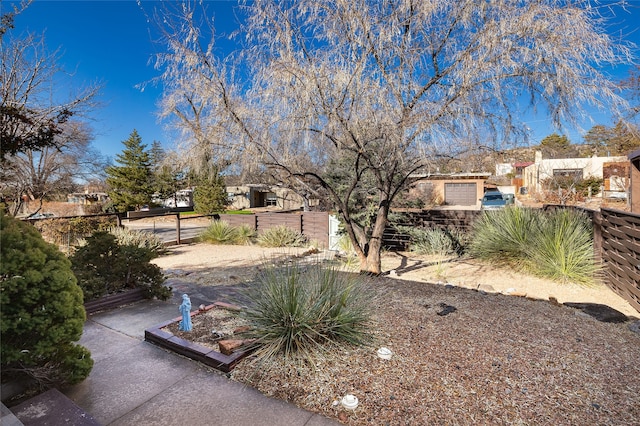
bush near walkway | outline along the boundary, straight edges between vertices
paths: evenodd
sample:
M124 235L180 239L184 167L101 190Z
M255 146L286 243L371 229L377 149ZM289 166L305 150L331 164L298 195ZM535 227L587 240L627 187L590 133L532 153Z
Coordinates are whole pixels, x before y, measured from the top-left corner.
M120 292L127 289L140 288L145 289L147 297L157 297L162 300L168 299L171 295L171 288L164 286L165 278L160 268L150 262L153 258L157 257L157 253L149 248L132 245L119 245L115 236L106 232L98 232L86 239L86 244L78 249L71 258L73 271L84 294L86 301L94 300L102 296Z

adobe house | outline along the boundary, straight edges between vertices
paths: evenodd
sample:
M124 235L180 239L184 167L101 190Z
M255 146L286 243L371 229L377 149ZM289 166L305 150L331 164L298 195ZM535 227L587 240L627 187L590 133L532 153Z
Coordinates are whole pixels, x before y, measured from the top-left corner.
M227 208L234 209L263 208L271 208L275 210L292 210L299 209L303 206L304 202L303 198L291 190L277 185L249 184L238 186L227 186L227 193L230 204Z
M640 213L640 149L631 152L628 156L630 163L630 172L631 176L630 181L629 201L630 201L631 212L636 213Z
M620 163L626 163L626 158L623 156L611 157L596 157L556 159L542 159L541 151L536 151L535 163L525 168L523 176L523 186L528 188L530 192L543 190L543 184L546 180L561 176L574 176L578 179L585 179L591 177L604 178L605 163L608 173L606 182L609 186L607 191L615 191L620 192L625 190L624 186L624 167L620 168Z

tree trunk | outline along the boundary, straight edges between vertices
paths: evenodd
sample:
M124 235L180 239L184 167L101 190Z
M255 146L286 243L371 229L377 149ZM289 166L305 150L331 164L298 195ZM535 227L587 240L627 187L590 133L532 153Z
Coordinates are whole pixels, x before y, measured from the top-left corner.
M383 201L378 209L375 223L372 230L371 235L366 245L362 256L360 256L361 264L361 273L380 275L382 271L381 268L381 258L382 240L388 217L388 203Z

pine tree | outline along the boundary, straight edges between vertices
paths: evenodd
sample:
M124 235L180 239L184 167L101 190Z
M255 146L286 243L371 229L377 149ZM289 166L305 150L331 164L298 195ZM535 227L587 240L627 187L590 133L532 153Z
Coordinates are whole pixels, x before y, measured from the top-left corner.
M107 177L106 182L111 188L109 195L117 211L126 211L134 209L138 209L143 205L150 204L153 192L152 183L153 182L152 175L150 155L135 128L129 138L123 142L125 148L122 152L116 156L116 161L121 166L111 166L106 169Z
M194 191L194 210L200 214L213 214L225 210L228 203L226 188L224 180L218 172L217 168L210 168L209 172L203 172L197 179L197 185Z
M0 294L1 365L2 381L14 377L30 376L42 386L72 384L83 380L91 371L93 362L87 349L74 343L81 337L85 319L82 292L71 269L70 261L53 245L45 242L35 228L29 224L4 215L0 211L1 246L0 279L2 290Z

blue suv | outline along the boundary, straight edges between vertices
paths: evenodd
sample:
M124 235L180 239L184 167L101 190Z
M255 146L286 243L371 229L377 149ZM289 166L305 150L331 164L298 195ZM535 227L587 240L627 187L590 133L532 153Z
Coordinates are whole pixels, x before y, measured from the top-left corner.
M481 210L497 210L506 207L507 203L507 197L499 191L487 191L481 200Z

